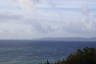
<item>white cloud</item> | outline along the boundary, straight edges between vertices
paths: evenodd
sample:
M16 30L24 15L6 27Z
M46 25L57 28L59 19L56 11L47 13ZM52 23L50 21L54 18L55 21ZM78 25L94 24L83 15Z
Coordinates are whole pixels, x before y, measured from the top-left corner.
M38 38L45 37L80 37L78 36L87 37L96 37L96 31L95 26L96 28L96 23L95 14L96 12L92 12L96 10L94 10L88 11L89 15L90 16L86 16L87 11L84 6L85 6L85 2L84 2L80 0L76 1L78 0L63 0L57 1L59 0L54 0L51 2L50 2L51 0L43 0L33 3L34 4L30 3L28 6L29 1L25 0L17 0L22 4L21 8L20 6L17 5L21 5L21 4L18 4L15 0L12 3L12 0L8 0L8 1L10 4L11 5L7 4L9 3L2 5L3 7L7 5L8 5L9 10L5 8L7 10L1 11L0 9L0 38L3 39L5 38L6 39L24 39ZM89 3L88 1L88 5L90 9L91 8L94 7L92 3L94 2ZM15 7L13 8L11 7L13 10L10 10L10 5L11 6ZM5 3L5 0L4 1L2 0L3 3ZM31 9L31 7L28 7L32 5L33 5ZM23 5L24 7L23 11L22 8ZM26 9L28 9L27 13L26 10ZM33 7L38 6L35 8ZM16 4L14 5L13 3L14 3ZM28 12L29 10L30 12L30 13ZM16 10L14 10L15 9L16 7ZM25 2L27 1L27 3Z

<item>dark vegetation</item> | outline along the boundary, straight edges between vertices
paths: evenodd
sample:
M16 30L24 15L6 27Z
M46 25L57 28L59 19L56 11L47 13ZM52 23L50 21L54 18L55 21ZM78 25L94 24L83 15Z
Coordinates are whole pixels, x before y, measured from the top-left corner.
M63 60L52 63L50 63L47 59L46 63L43 64L96 64L96 48L85 48L83 49L79 49L74 53L68 56L65 60L63 58ZM41 64L42 64L42 63L41 62Z

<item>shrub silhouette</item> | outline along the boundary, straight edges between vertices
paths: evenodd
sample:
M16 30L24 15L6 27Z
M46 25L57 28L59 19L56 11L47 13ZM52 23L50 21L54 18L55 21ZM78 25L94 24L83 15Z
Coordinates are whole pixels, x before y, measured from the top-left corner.
M82 50L78 49L77 52L69 56L66 61L65 64L96 64L96 49L94 48L85 48Z
M46 63L43 64L50 64L50 63L47 59Z
M83 49L79 50L81 49L79 49L74 53L70 55L65 59L67 60L62 59L64 60L53 63L49 63L52 64L96 64L96 49L94 48L85 48ZM48 64L48 62L46 63Z

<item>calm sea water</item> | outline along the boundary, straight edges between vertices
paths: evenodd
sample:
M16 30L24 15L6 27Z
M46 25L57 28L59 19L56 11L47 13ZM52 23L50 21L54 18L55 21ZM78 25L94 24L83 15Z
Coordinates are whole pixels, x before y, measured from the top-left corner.
M0 64L39 64L39 63L47 60L48 58L49 60L49 61L53 62L54 61L59 60L63 58L65 58L70 54L74 52L78 49L80 48L81 49L86 47L90 47L95 48L96 46L96 41L68 41L70 42L66 41L39 41L23 40L1 40L0 43Z

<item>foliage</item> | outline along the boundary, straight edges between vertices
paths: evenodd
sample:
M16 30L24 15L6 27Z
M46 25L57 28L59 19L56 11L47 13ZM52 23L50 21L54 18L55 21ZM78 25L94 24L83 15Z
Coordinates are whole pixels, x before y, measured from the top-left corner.
M44 64L96 64L96 49L94 48L85 48L83 49L79 50L81 49L76 50L78 51L70 55L65 59L67 60L62 59L64 60L53 63L49 63L48 59L47 62Z

